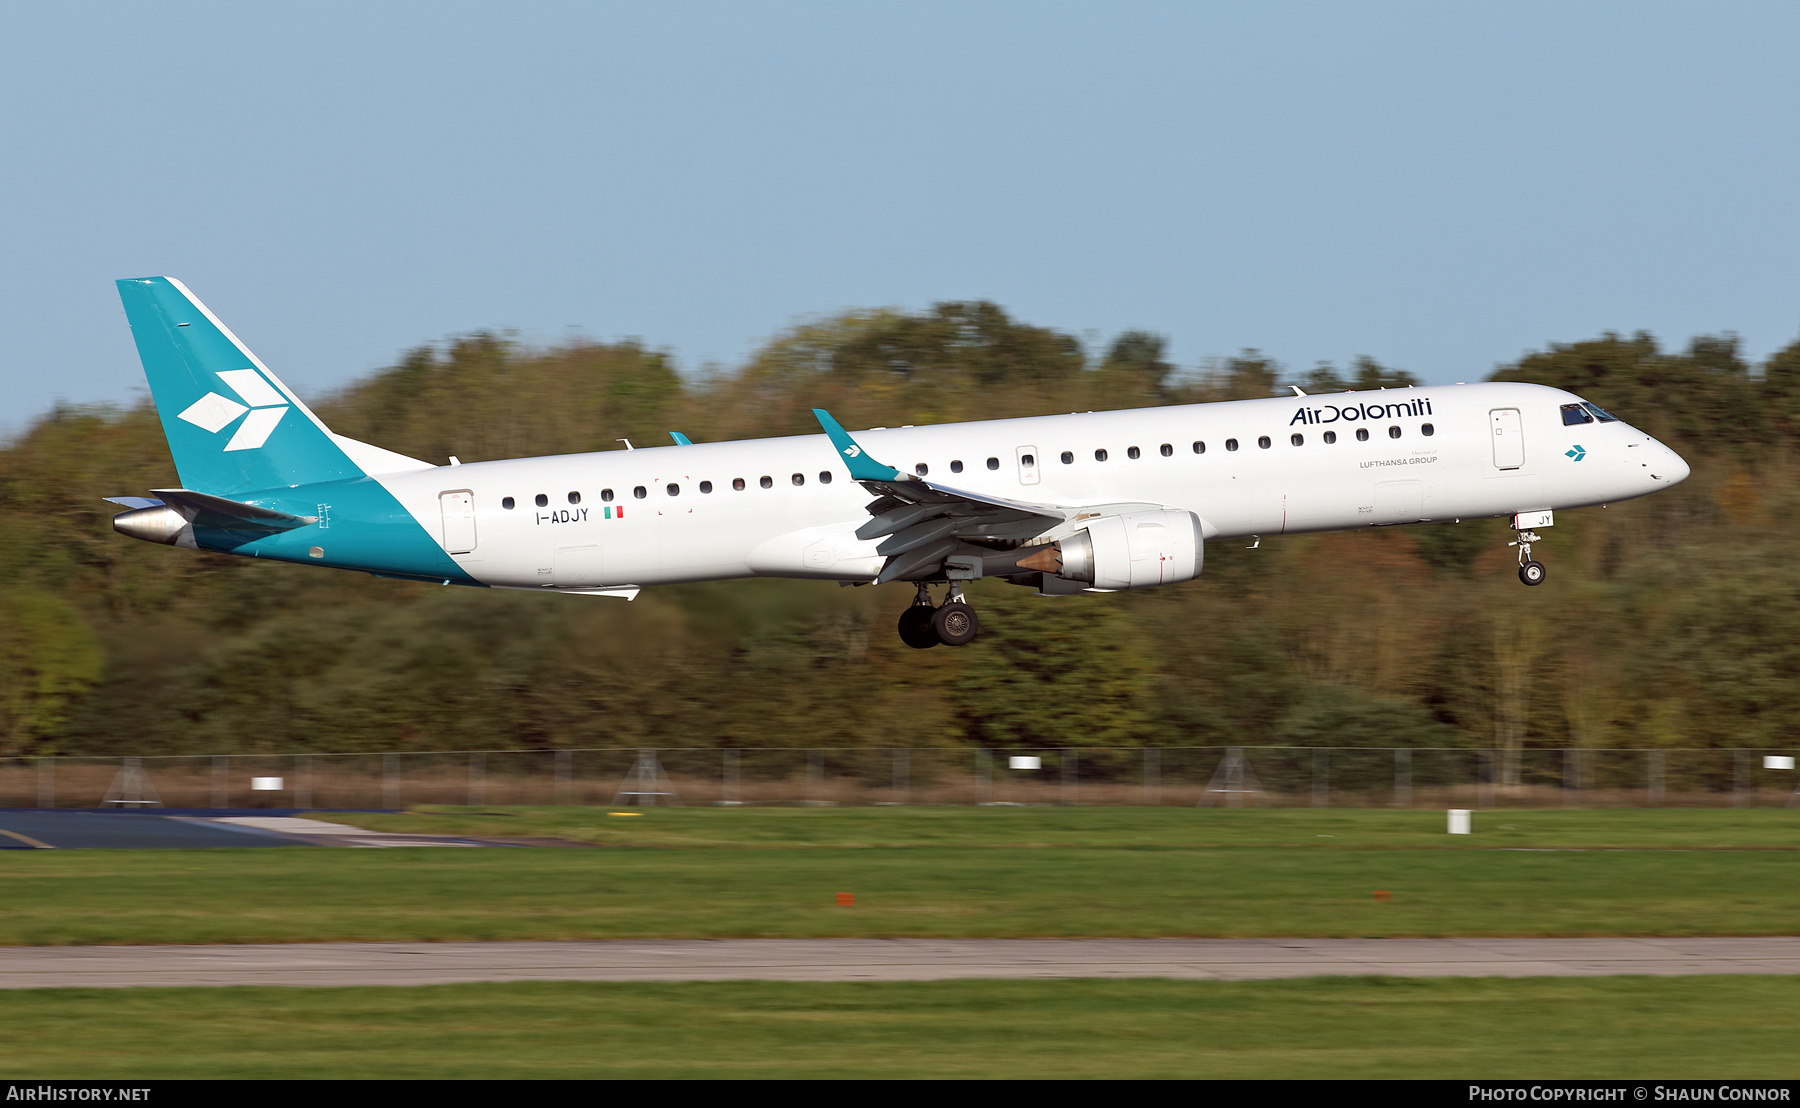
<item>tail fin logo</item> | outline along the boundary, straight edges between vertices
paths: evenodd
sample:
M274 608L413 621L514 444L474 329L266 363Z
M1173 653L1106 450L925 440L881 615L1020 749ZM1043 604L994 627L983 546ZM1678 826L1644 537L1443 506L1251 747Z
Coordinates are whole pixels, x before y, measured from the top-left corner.
M288 400L253 368L217 372L222 383L246 403L241 403L211 391L179 414L178 418L214 434L220 433L245 413L249 413L225 447L226 452L261 448L289 409Z

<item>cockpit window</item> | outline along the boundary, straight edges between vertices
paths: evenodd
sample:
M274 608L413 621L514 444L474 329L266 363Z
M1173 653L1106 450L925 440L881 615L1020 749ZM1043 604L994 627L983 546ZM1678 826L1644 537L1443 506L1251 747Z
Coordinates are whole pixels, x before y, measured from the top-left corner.
M1582 403L1561 405L1563 425L1568 426L1578 426L1594 422L1594 417L1588 414Z
M1618 419L1592 403L1584 402L1581 405L1600 422L1604 423L1609 422L1617 422Z

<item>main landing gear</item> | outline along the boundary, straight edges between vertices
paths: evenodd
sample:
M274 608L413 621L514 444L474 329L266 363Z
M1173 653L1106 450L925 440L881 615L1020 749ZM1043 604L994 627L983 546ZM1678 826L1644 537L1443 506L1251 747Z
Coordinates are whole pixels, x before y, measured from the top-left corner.
M1518 547L1519 565L1518 577L1525 585L1534 586L1543 583L1547 575L1546 566L1531 558L1531 547L1534 542L1541 541L1541 536L1530 530L1519 531L1518 539L1508 545Z
M923 649L939 645L962 646L974 640L980 630L976 611L964 600L959 582L952 582L944 604L934 607L927 585L919 581L914 604L903 612L898 623L899 636L910 648Z

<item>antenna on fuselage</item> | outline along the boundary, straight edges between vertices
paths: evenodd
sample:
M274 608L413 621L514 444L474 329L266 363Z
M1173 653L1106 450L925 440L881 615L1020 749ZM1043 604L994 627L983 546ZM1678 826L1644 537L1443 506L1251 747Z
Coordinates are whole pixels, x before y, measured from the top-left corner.
M624 443L628 451L635 449L632 445L629 439L624 438L620 438L615 440Z

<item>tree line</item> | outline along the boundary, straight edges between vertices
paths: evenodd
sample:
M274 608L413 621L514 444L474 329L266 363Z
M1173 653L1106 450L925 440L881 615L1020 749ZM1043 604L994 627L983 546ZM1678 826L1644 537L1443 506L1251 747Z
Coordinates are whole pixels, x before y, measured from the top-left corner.
M1492 375L1569 388L1671 444L1694 465L1688 482L1651 498L1563 515L1538 549L1556 575L1543 589L1519 586L1503 520L1474 521L1211 545L1199 581L1141 593L1045 600L998 582L977 584L986 630L968 650L910 651L891 630L911 586L840 589L828 583L749 581L648 589L635 603L439 587L158 547L113 534L106 497L171 485L175 474L153 409L59 408L0 449L0 756L481 749L587 746L1081 746L1284 744L1307 746L1781 747L1800 712L1800 572L1791 553L1800 534L1800 342L1753 367L1730 337L1698 337L1684 350L1663 350L1649 335L1607 336L1530 353ZM848 426L893 425L1182 403L1415 383L1410 375L1367 359L1295 373L1252 351L1187 370L1170 364L1159 336L1129 332L1092 355L1072 335L1016 320L996 305L973 301L918 312L854 311L792 327L733 371L684 377L666 354L626 341L532 349L487 333L429 346L314 405L335 431L434 462L590 451L663 441L671 428L700 441L814 432L810 408L827 406Z

